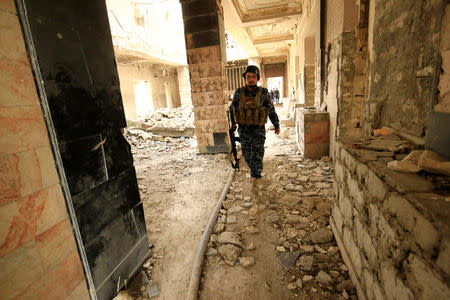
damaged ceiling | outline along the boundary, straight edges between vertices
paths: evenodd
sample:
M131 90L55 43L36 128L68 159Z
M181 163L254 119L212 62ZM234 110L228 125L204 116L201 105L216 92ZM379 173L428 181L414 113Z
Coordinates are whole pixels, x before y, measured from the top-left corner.
M250 57L273 58L278 57L286 59L288 53L289 45L294 41L294 33L297 27L302 11L302 0L223 0L225 29Z

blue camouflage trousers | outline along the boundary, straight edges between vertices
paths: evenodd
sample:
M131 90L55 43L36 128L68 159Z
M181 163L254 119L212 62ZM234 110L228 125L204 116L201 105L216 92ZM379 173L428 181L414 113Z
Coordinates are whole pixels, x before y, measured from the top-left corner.
M238 131L240 139L242 153L246 162L250 169L251 177L260 178L263 168L264 147L265 139L265 126L249 125L239 125Z

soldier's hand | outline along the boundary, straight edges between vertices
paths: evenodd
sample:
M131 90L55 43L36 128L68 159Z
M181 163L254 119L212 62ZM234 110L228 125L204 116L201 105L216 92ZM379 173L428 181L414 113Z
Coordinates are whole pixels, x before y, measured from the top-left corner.
M275 130L275 134L277 134L277 136L280 132L280 128L276 128Z

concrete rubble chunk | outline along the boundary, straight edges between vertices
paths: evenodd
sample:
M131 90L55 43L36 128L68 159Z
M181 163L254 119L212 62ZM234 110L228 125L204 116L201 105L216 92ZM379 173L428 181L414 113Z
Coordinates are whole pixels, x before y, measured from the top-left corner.
M218 249L218 251L223 258L225 262L226 263L232 266L234 266L237 259L238 259L240 252L241 254L241 249L231 244L227 244L225 245L221 245Z
M300 269L305 271L309 271L312 269L314 262L314 256L304 255L299 258Z
M239 261L241 265L241 266L245 267L250 266L255 264L255 258L253 257L239 257Z
M353 288L353 284L351 280L346 280L338 284L336 288L337 288L338 291L343 291L345 289L347 291L351 291Z
M309 275L304 275L302 279L303 282L308 282L312 280L313 278L313 276Z
M235 224L237 223L237 219L236 216L227 216L227 224Z
M222 232L222 233L218 235L217 242L221 244L232 244L242 248L243 246L239 234L235 232Z
M326 243L332 241L333 238L333 234L331 230L324 228L322 228L310 234L310 238L313 243Z
M300 200L297 194L286 193L283 197L278 200L279 203L289 207L294 207L299 201Z
M289 270L290 268L294 266L300 254L300 252L296 251L294 252L282 252L278 253L278 260L285 270Z
M210 247L208 247L205 254L207 256L214 256L218 255L218 251L214 248Z
M153 285L151 286L150 286L148 290L148 294L149 298L151 298L159 296L159 290L157 285Z
M225 228L225 224L223 223L217 223L214 228L213 232L219 234L223 232Z
M331 276L327 273L321 270L317 275L315 279L316 279L316 281L323 284L328 285L332 282L332 280Z

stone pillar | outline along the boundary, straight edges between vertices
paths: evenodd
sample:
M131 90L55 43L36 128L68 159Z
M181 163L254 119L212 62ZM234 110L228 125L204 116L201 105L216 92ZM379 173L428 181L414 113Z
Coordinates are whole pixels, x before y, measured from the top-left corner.
M213 153L226 152L230 149L228 136L227 113L228 105L226 91L225 63L226 65L225 40L223 21L223 13L220 1L212 0L181 0L185 33L187 56L189 66L192 101L194 107L195 129L200 153Z

